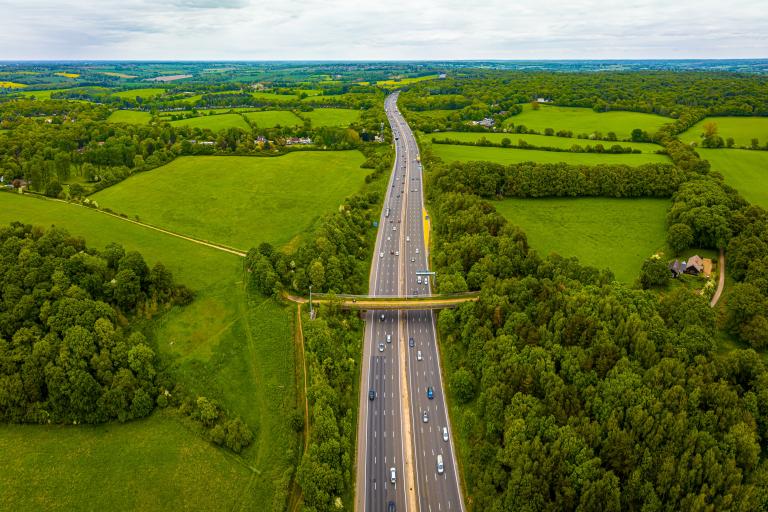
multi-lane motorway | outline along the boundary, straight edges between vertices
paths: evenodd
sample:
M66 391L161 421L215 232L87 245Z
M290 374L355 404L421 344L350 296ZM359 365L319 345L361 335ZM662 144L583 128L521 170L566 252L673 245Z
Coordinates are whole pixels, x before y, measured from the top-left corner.
M435 334L435 320L431 311L389 311L368 311L363 357L358 438L357 511L389 511L391 506L400 511L418 510L428 512L463 511L458 475L453 446L453 433L448 421ZM430 293L430 280L417 276L417 271L429 270L424 228L422 174L415 137L397 108L397 92L386 99L385 107L395 140L396 158L381 215L369 285L369 294L380 296L399 296ZM444 464L438 469L439 456Z

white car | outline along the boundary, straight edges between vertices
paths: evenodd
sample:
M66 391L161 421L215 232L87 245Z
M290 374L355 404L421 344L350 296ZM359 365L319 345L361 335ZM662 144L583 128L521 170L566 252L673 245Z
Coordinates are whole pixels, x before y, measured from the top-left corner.
M395 227L397 226L393 226L392 229L392 231L396 231L397 228Z
M383 258L384 256L384 252L380 252L380 258Z
M417 361L422 361L423 358L422 353L420 350L418 351L417 352Z
M427 410L423 411L422 420L423 418L423 423L427 423L429 420L429 416Z
M437 457L437 470L438 474L443 474L444 472L444 467L442 455L438 454Z
M449 438L447 427L443 427L442 432L442 436L444 441L446 442L450 439Z
M391 343L391 339L392 340L391 334L387 334L386 337L386 341L387 343Z
M406 238L406 242L410 242L410 238L408 235Z
M396 469L397 468L394 467L390 468L390 479L391 483L395 483L396 481Z
M387 238L387 241L391 241L391 237L389 235Z
M384 343L379 343L378 350L379 348L379 352L383 352L385 348L385 347Z
M415 257L412 257L411 260L411 262L415 262Z
M399 251L395 251L395 256L399 256Z
M416 248L416 254L419 254L419 248Z

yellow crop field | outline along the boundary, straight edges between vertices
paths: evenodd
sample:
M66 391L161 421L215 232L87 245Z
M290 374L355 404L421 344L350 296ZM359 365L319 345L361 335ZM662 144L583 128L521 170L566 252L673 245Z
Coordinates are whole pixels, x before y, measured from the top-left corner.
M0 81L0 88L23 88L28 86L25 84L18 83L7 81Z
M53 73L55 74L55 75L73 79L78 78L80 75L81 74L62 72Z

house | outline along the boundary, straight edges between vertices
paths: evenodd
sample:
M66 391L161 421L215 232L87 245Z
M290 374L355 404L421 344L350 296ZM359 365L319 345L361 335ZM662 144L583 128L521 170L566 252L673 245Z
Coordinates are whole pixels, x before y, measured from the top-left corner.
M479 121L471 121L472 126L473 125L477 125L487 127L492 127L495 125L495 121L491 118L487 117Z
M708 258L704 258L703 261L703 270L704 276L708 278L711 276L713 264L712 259Z
M446 79L446 73L441 73L438 75L438 79Z
M670 263L668 267L671 272L673 278L677 278L679 275L683 273L683 264L677 259Z
M549 103L553 100L540 97L536 99L537 104L538 103Z
M696 254L688 259L684 272L691 275L696 275L700 274L704 269L703 259Z
M303 144L301 145L312 144L312 140L310 138L306 137L291 137L287 139L286 140L285 144L288 145Z

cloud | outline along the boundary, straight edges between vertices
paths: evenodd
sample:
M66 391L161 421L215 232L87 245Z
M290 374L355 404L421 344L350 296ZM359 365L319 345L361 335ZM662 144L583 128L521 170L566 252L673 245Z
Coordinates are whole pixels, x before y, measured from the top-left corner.
M286 59L354 60L379 59L494 59L747 58L768 57L768 16L764 16L764 0L738 0L726 3L713 0L630 0L623 2L600 0L551 0L539 3L504 0L486 0L475 5L465 0L389 0L385 2L360 2L356 0L284 0L272 3L252 0L119 0L84 0L64 6L55 0L0 0L3 15L0 19L0 59L160 59L253 60Z

